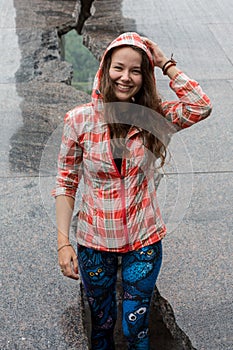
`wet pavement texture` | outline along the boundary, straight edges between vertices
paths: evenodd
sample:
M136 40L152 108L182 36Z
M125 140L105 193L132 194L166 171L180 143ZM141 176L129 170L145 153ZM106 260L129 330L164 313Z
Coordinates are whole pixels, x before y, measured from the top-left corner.
M122 31L135 30L157 42L168 55L173 52L180 68L199 82L212 100L213 110L211 117L197 125L174 136L169 147L173 161L165 169L167 174L160 183L158 193L163 215L168 227L168 234L164 241L164 262L154 295L151 319L152 330L152 349L169 350L193 349L204 350L229 350L233 348L232 331L232 233L233 163L232 159L233 129L232 117L233 103L233 49L232 45L233 29L233 4L231 0L198 2L182 1L130 1L104 1L96 0L93 5L92 16L86 22L82 31L85 45L99 58L106 44ZM71 87L72 67L61 59L61 35L76 27L80 13L80 2L75 0L65 1L46 1L36 0L29 4L24 0L0 0L0 44L2 54L0 58L0 116L1 120L0 147L1 291L1 319L0 350L88 349L88 340L83 324L83 319L88 324L86 302L81 298L82 289L79 283L66 279L60 274L57 262L54 202L50 195L55 179L57 155L65 112L78 104L89 101L89 96ZM156 71L158 87L161 93L168 98L175 98L168 88L168 79ZM125 348L120 334L117 334L118 348ZM71 242L75 244L74 234Z

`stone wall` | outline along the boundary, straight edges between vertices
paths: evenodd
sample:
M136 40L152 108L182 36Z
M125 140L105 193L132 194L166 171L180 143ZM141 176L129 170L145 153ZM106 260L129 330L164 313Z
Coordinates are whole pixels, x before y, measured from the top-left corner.
M66 111L78 104L89 101L89 96L83 92L79 92L70 86L72 78L72 69L71 65L63 60L63 52L62 35L77 26L78 14L77 0L65 1L43 1L35 0L28 7L24 0L17 0L14 2L16 10L16 29L21 55L21 65L16 73L17 91L19 96L22 97L21 108L23 121L23 125L11 139L11 145L10 160L12 170L32 172L38 172L41 155L45 144L51 134L62 120Z

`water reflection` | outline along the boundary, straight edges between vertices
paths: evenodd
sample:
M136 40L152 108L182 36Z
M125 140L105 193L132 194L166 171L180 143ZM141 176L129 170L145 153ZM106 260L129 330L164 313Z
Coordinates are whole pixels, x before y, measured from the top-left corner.
M0 7L0 11L1 15L0 20L0 27L1 31L0 38L0 49L2 54L0 56L0 120L1 124L0 133L0 176L5 176L9 169L9 162L10 140L15 131L22 125L22 119L20 109L21 98L17 95L15 80L15 74L20 64L21 55L18 45L18 40L15 28L15 19L16 13L13 4L13 0L1 0Z

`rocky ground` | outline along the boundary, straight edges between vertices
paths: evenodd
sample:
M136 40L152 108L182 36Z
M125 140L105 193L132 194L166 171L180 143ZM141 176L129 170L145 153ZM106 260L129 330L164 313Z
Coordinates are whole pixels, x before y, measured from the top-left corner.
M0 341L0 349L44 350L88 349L88 339L89 317L81 285L73 281L65 280L60 274L57 264L56 241L56 232L53 201L50 196L50 191L53 185L56 167L56 155L58 150L63 118L66 111L76 105L89 101L90 97L83 92L75 90L71 85L72 75L72 66L63 60L63 36L72 29L83 35L84 44L88 47L95 57L99 59L106 45L121 32L136 29L134 17L124 17L122 13L122 1L103 0L89 1L64 0L50 1L35 0L29 4L26 0L3 1L0 5L0 11L3 15L1 25L1 41L4 45L4 70L1 66L0 85L4 99L1 100L1 120L2 124L0 157L1 213L2 281L2 319ZM177 323L171 306L163 294L169 295L169 274L165 283L161 283L160 293L156 288L153 298L151 316L151 335L152 349L171 350L194 349L187 333ZM232 229L228 218L231 214L231 206L229 200L233 188L227 185L232 179L232 174L226 166L227 179L220 177L223 193L217 192L218 199L225 198L225 207L219 210L228 217L225 221L217 220L226 229ZM229 320L229 298L227 292L222 300L221 315L222 324L227 330L227 323L223 320ZM208 349L207 339L212 337L211 329L217 330L206 316L206 328L210 330L206 339L199 326L203 345L200 349ZM230 349L232 343L226 331L225 338L220 335L219 347L211 346L211 350ZM226 276L230 276L230 264L224 255L219 264L220 268L216 270L219 277L222 268ZM218 213L216 208L216 216L211 216L205 211L203 219L214 232L214 223ZM124 348L119 321L116 332L118 348ZM225 281L216 278L220 290L226 290L231 277L226 277ZM212 204L211 200L206 201L210 191L203 189L199 194L204 202ZM171 260L182 272L182 266L176 261L175 246ZM224 76L231 87L231 93L225 89L227 95L232 96L232 77ZM11 47L13 35L17 35L17 46ZM189 306L192 311L197 301L190 298ZM211 93L218 99L219 89L213 88ZM192 325L185 322L183 327L191 332ZM184 316L189 312L189 308L184 307ZM202 298L198 304L203 308L204 303ZM225 251L230 248L230 243L225 245ZM194 227L195 223L189 221L190 227ZM214 186L214 177L209 184ZM118 288L120 306L120 284ZM203 270L195 270L198 275ZM219 325L219 335L223 331ZM228 103L228 112L232 110ZM180 304L176 301L178 310Z

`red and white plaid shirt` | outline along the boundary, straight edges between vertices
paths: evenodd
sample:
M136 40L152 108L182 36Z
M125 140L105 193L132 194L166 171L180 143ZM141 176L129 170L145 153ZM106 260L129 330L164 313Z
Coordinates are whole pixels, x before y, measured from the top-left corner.
M162 239L166 233L166 228L162 220L156 197L156 189L154 171L148 164L148 151L143 144L140 128L131 127L125 140L125 145L127 152L127 156L122 158L121 174L118 170L113 158L110 142L110 134L108 126L102 116L103 105L101 97L98 92L99 74L98 71L91 103L74 108L66 114L65 119L64 129L58 163L58 172L56 186L53 196L66 195L74 198L82 176L84 185L78 218L77 235L77 240L79 244L99 250L122 252L141 248L142 246L151 244ZM210 101L197 82L188 78L184 73L179 72L174 79L170 81L170 87L176 94L178 99L174 101L165 101L161 103L165 119L179 127L179 129L188 127L207 117L211 111ZM124 39L122 43L126 43L128 39ZM118 45L122 45L121 40Z

